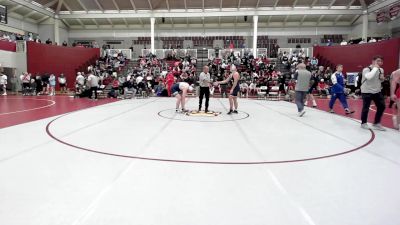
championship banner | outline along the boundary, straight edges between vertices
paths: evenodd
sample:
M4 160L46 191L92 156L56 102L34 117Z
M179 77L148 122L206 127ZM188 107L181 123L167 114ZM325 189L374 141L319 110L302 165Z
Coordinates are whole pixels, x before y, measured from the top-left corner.
M392 8L391 6L389 10L390 18L394 18L398 16L400 9L400 4L395 4L397 5L393 5Z
M388 20L387 11L379 11L377 14L376 19L377 23L387 22L386 21Z

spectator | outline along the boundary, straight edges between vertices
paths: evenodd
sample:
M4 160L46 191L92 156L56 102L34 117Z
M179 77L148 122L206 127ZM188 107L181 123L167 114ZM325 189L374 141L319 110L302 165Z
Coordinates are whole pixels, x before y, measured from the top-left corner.
M51 74L49 78L49 96L55 96L55 90L56 82L56 78L54 74Z
M97 100L97 92L99 84L99 80L97 76L90 72L88 77L88 81L90 88L90 94L89 98L93 99L93 93L94 95L94 100Z
M68 44L64 39L64 43L63 41L62 46L67 47L68 45Z
M28 91L30 87L31 79L31 74L30 74L26 72L24 73L20 76L20 79L22 83L22 92L24 96L27 95Z
M48 38L45 43L51 45L52 43L53 42L49 39L51 38Z
M66 88L67 82L66 78L63 73L61 73L59 79L58 77L58 81L60 88L60 92L63 93L67 93L67 89Z
M4 74L0 73L0 93L3 92L3 94L1 95L6 96L7 94L7 89L6 91L7 83L7 76Z

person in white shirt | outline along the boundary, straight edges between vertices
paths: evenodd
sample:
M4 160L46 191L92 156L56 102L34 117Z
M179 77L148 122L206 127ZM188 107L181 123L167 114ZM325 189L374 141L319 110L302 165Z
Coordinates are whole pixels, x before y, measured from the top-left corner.
M344 40L339 44L343 46L348 44L349 43L345 40Z
M7 76L3 74L0 73L0 90L4 91L3 92L2 96L3 94L3 96L7 95L6 87L7 83Z
M210 86L211 80L208 66L204 66L203 68L203 72L199 74L200 95L199 96L199 111L201 111L203 99L204 95L205 97L205 113L209 112L208 111L210 94Z
M31 74L30 74L26 72L24 73L20 76L20 79L22 83L22 91L23 95L26 95L28 91L29 87L30 89Z
M93 100L93 91L94 93L94 100L97 100L97 92L99 84L99 79L95 74L94 76L91 72L88 77L88 82L90 86L90 90L91 94L90 93L89 98L92 98Z
M49 96L55 96L55 90L56 82L56 78L54 74L51 74L49 78Z
M85 79L81 72L79 72L77 73L76 82L77 84L83 86L85 82Z
M58 81L61 91L60 89L61 93L65 93L67 92L66 87L67 82L66 80L66 76L65 78L64 74L60 74L60 78L59 76Z

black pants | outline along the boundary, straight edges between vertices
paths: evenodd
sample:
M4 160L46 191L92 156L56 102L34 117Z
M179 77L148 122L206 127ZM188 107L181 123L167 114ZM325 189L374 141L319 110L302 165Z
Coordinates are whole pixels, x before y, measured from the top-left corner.
M97 86L95 87L91 87L90 92L89 98L92 98L93 94L94 91L95 99L97 99L97 93L98 87Z
M385 109L385 102L382 93L377 93L373 94L369 93L362 93L363 105L362 113L361 118L363 124L367 122L369 110L371 103L373 100L377 108L376 116L375 117L374 124L380 123Z
M200 87L199 105L199 109L201 109L202 105L203 97L205 95L206 100L205 103L205 109L208 110L209 104L210 91L209 87Z

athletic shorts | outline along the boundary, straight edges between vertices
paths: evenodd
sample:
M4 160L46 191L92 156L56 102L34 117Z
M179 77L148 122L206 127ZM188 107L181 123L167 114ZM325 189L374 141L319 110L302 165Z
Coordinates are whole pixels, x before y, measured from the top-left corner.
M238 84L234 89L231 95L237 97L238 95L239 90L240 92L240 88Z
M63 84L60 83L59 86L61 87L65 87L67 85Z
M177 83L175 84L171 87L171 92L173 96L175 96L182 93L182 92L179 87L179 84Z

